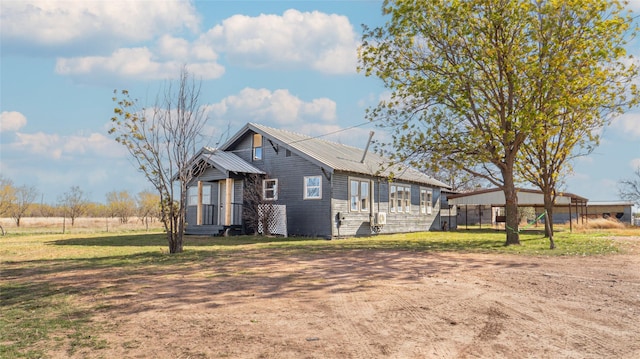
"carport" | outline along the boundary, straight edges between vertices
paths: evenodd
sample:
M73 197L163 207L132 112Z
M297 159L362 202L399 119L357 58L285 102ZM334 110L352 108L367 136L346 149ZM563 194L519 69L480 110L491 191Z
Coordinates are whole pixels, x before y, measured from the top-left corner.
M494 209L504 209L506 203L504 194L502 190L498 188L493 188L464 193L452 194L447 197L449 204L457 206L459 210L458 213L468 213L469 207L474 207L479 209L483 207L491 207L491 220L492 224L505 222L505 216L496 215ZM586 217L588 199L577 195L566 192L563 192L558 194L555 200L554 208L568 208L570 229L571 231L574 213L576 222L582 220L583 224ZM517 188L518 207L532 207L536 209L536 215L542 214L544 210L544 201L543 192L539 190ZM480 227L482 227L482 211L478 210L480 217ZM465 214L465 227L468 228L468 215Z

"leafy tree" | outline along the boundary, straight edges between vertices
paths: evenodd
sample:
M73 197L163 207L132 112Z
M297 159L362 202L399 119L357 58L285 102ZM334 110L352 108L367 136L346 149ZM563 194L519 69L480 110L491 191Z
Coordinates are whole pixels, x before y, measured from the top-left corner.
M28 186L24 185L15 189L15 197L10 210L11 215L15 221L17 227L20 227L20 222L21 218L25 215L33 203L38 193L37 189L33 186Z
M71 220L71 224L73 227L75 223L75 219L81 216L86 213L87 207L89 203L85 196L85 193L81 190L79 186L72 186L69 191L65 192L59 199L60 206L61 206L64 212L64 217L69 217Z
M637 75L637 67L626 65L633 62L627 57L624 47L632 19L629 14L623 14L623 4L615 1L594 0L586 2L565 2L543 1L535 3L539 14L536 40L539 49L532 60L544 64L533 73L535 82L534 94L538 97L534 105L538 124L523 145L523 159L518 164L518 171L525 180L541 189L544 195L546 234L550 240L550 247L554 249L553 232L553 207L563 175L570 171L570 162L573 158L591 153L598 144L600 131L615 116L639 102L640 94L632 81Z
M580 23L591 20L585 16L594 15L583 9L595 7L595 15L610 9L604 0L575 1L563 2L568 10L562 17L556 17L555 1L502 0L435 1L419 0L385 1L383 12L391 18L383 27L371 29L365 26L362 46L359 53L361 66L366 75L379 77L392 92L389 97L367 112L367 117L392 130L391 145L394 151L388 155L397 162L409 161L413 166L438 168L443 165L483 178L503 190L506 202L506 245L519 244L516 183L518 179L518 165L523 149L534 133L543 139L541 124L548 119L540 112L546 108L559 109L573 101L579 103L571 108L586 108L591 98L574 97L572 93L560 91L550 100L539 92L557 85L553 81L566 75L562 73L547 77L548 72L564 70L554 62L562 58L544 55L558 47L562 41L574 42L571 33L554 29L566 25L557 21ZM590 47L586 50L575 49L580 58L588 56L588 51L605 51L610 48ZM620 18L614 17L611 23L597 23L623 30ZM568 78L560 84L572 82Z
M118 217L121 223L128 223L130 217L134 215L136 211L136 206L135 199L130 195L128 191L121 191L119 192L114 191L107 193L106 198L108 211L112 217Z
M160 91L152 108L141 108L136 100L131 98L128 91L114 92L113 100L116 104L114 115L111 119L113 127L108 132L116 136L116 141L124 145L137 164L139 169L160 195L161 217L167 236L170 253L178 253L183 251L183 237L185 225L187 185L194 177L199 169L190 164L190 157L197 152L198 139L207 119L203 110L199 104L201 84L195 81L184 67L176 83L169 82L166 88Z
M625 179L618 180L618 189L619 195L621 199L633 202L638 206L640 206L640 166L636 168L633 177Z

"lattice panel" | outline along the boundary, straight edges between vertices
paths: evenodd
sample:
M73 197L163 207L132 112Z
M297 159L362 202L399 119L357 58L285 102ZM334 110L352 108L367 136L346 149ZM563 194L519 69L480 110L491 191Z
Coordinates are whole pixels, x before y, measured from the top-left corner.
M287 229L286 205L262 204L258 206L259 223L258 224L258 231L260 234L264 234L264 225L266 222L267 234L272 234L282 235L286 238L288 236Z

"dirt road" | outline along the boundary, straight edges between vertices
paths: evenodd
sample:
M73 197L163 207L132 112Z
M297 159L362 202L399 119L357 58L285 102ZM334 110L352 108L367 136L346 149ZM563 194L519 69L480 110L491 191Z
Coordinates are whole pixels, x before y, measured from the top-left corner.
M494 254L423 253L400 251L369 251L365 250L296 254L233 253L157 273L126 271L66 271L46 280L79 288L79 300L89 306L100 306L93 318L106 329L100 336L109 343L106 349L76 352L76 357L171 358L582 358L640 358L640 254L637 244L631 253L598 257L528 257ZM63 350L53 356L67 357Z

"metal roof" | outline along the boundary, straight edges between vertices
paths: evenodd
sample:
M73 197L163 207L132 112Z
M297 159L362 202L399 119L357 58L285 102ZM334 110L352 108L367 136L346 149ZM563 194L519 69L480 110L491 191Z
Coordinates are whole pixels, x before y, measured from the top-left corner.
M589 207L604 206L634 206L635 203L631 201L590 201L589 203Z
M401 165L389 166L390 161L369 150L363 161L364 149L354 147L296 133L285 130L277 129L254 123L249 123L220 148L224 150L228 149L246 133L250 131L261 134L266 140L271 140L274 144L289 150L306 159L332 172L337 171L374 176L387 177L392 173L394 179L431 185L450 189L450 186L412 168Z
M452 194L447 196L448 204L457 205L494 205L496 206L505 205L505 199L504 192L498 188L493 188L489 189L484 189L476 191L464 193ZM538 206L544 204L543 192L539 190L517 188L518 206ZM573 194L564 192L557 195L555 205L566 205L580 203L587 203L588 199Z
M227 172L264 174L263 171L255 167L238 156L232 153L219 150L207 147L204 147L197 158L205 161L221 171Z

